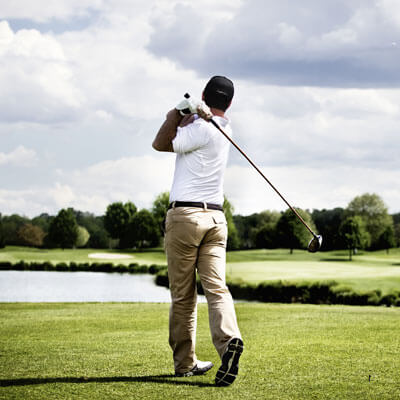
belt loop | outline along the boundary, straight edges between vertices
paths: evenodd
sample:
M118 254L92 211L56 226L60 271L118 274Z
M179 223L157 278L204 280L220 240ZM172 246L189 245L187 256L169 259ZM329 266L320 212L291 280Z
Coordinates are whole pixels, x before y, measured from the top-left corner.
M174 201L173 200L172 205L173 210L175 210L175 207L176 201Z
M203 205L204 211L207 211L207 203L205 202L203 202Z

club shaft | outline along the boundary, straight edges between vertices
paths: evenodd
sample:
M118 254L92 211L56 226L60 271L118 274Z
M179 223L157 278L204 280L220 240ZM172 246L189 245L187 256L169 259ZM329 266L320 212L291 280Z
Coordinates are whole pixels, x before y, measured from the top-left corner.
M268 179L262 172L246 154L224 131L214 119L209 120L228 140L243 156L253 167L274 190L286 204L291 210L299 219L308 230L314 237L318 237L316 235L300 215L288 202L282 195L278 190Z

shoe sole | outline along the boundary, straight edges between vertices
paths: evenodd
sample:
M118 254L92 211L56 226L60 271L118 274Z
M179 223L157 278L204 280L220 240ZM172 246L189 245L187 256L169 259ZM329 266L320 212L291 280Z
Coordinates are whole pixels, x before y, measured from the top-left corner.
M217 386L228 386L232 384L236 378L238 373L238 367L239 359L243 351L243 342L240 338L236 338L231 340L222 358L222 364L217 373L215 378L215 382Z

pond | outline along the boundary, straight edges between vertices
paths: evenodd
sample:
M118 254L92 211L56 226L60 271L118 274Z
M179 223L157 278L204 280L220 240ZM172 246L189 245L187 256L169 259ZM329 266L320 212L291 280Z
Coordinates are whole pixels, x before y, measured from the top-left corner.
M170 291L166 288L157 286L154 282L154 275L140 274L136 275L128 274L93 272L61 272L39 271L0 271L0 302L161 302L166 303L170 302ZM198 296L198 302L205 302L205 296Z

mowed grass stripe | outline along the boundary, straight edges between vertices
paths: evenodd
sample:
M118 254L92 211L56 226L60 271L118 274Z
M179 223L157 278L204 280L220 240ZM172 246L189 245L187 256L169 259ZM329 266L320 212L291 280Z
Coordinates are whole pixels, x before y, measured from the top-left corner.
M117 399L121 398L146 399L233 399L394 399L400 397L400 338L398 334L400 310L393 308L296 305L236 304L239 323L245 343L245 351L241 359L239 378L230 388L218 388L213 385L214 375L219 364L218 357L211 343L206 305L199 305L198 342L198 355L200 359L213 361L217 366L205 376L179 379L174 377L171 352L168 346L168 304L123 304L119 303L65 304L0 304L0 398L29 399L58 398Z
M338 262L331 262L328 264L324 262L286 261L275 261L265 262L237 263L229 263L227 267L228 277L234 281L238 280L255 284L265 281L275 281L280 280L290 282L298 282L305 281L309 282L318 281L336 281L343 285L346 285L357 290L366 290L379 289L384 293L394 290L400 290L400 267L392 266L374 267L361 265L356 262L352 263Z

